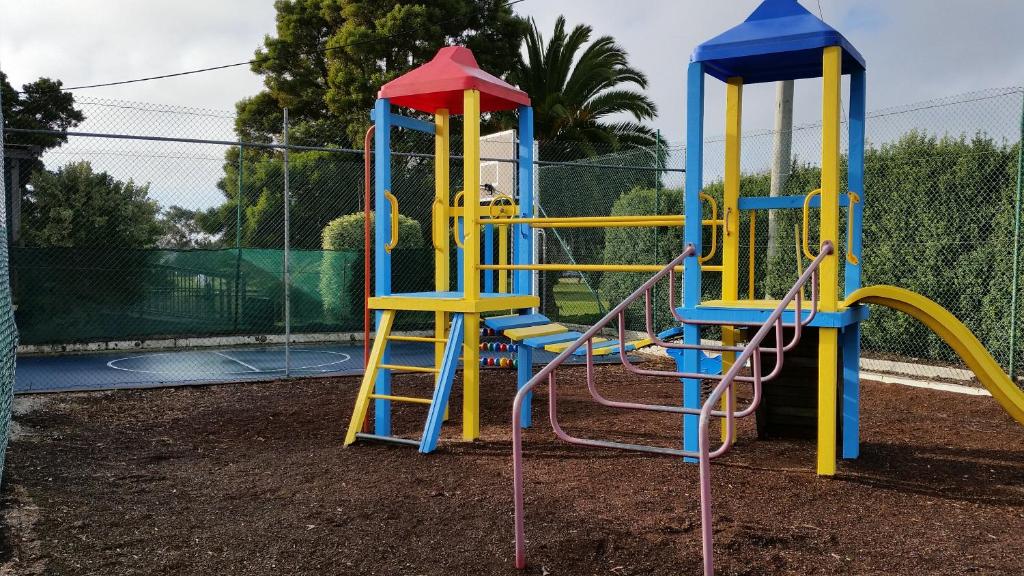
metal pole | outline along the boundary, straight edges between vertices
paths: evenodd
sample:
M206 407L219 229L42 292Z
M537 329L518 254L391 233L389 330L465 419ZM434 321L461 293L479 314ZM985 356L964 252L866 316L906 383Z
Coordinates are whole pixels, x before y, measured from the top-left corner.
M1022 211L1022 183L1024 183L1024 101L1022 101L1020 135L1018 146L1018 169L1016 185L1015 202L1013 252L1013 270L1011 278L1010 332L1009 339L1009 367L1008 374L1011 380L1015 378L1016 336L1017 326L1019 322L1017 316L1017 298L1019 290L1021 225Z
M290 269L289 264L290 234L290 199L288 131L289 127L288 108L283 109L283 171L284 185L283 189L284 229L283 273L284 283L284 308L285 340L285 377L290 377L290 338L291 334L290 317Z
M240 245L241 239L241 220L243 199L244 167L243 157L244 153L244 148L241 144L239 147L239 156L237 169L238 175L238 179L236 197L236 241L235 245L236 253L236 262L234 300L234 330L237 334L239 320L240 292L241 285L240 280L240 273L241 251Z
M662 174L659 170L655 175L654 213L655 215L660 214L660 195ZM655 154L655 167L660 169L662 164L660 156L660 128L656 131ZM659 228L654 227L654 241L655 263L660 263ZM652 294L652 299L656 310L657 308L657 298L658 294L657 287L654 287Z
M770 197L780 197L790 174L792 161L793 92L795 83L791 80L777 82L773 151L770 186ZM771 290L770 279L772 272L773 261L778 253L777 212L769 209L768 218L768 241L766 259L766 289Z

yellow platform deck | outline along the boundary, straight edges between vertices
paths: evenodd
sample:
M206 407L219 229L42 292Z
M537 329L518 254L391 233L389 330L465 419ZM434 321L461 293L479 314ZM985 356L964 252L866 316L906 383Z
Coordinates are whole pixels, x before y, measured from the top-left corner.
M539 306L539 298L535 296L497 293L483 293L479 299L474 301L466 300L462 292L427 292L403 293L386 296L371 297L368 303L369 309L382 310L427 311L473 313L530 308Z

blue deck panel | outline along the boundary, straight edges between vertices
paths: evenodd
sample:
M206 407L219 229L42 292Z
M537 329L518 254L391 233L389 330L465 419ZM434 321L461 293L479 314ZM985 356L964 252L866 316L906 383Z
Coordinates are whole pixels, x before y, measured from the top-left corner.
M394 293L389 295L397 297L432 299L463 299L465 294L461 291L430 291L428 292ZM516 296L524 296L519 294L507 293L481 292L480 297L485 299L490 298L500 298Z
M526 314L515 316L503 316L481 319L486 327L499 331L503 331L518 328L522 328L546 324L550 324L552 320L541 314Z

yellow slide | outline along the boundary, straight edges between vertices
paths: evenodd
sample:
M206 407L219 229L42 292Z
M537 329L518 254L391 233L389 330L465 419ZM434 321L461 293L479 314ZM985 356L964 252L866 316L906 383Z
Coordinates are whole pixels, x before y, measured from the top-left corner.
M1000 366L972 332L946 309L926 297L912 291L889 285L876 285L858 289L846 299L845 306L862 302L882 305L909 314L927 326L947 343L961 358L1004 409L1016 420L1024 426L1024 394L1003 371Z

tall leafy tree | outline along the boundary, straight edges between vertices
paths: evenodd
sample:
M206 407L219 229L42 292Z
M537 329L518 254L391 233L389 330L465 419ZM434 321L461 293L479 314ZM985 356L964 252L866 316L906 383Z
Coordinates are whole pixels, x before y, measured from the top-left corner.
M314 145L338 144L359 146L369 121L368 112L381 85L428 60L441 46L459 44L473 49L481 66L494 74L505 75L515 67L520 41L528 25L513 13L505 0L276 0L277 17L276 36L266 35L263 46L257 52L253 70L264 77L265 90L238 103L238 133L245 140L270 141L280 130L282 108L288 107L294 120L290 135L295 143Z
M84 120L84 114L74 106L74 97L70 92L62 91L60 81L44 78L23 85L21 91L17 91L8 81L6 75L0 70L0 102L2 106L4 128L65 131L76 126ZM20 174L20 186L24 194L24 187L32 173L43 168L40 157L47 150L61 145L67 141L67 136L31 134L7 133L3 137L6 149L18 155L9 154L5 159L4 172L5 190L10 190L12 173L16 163Z
M149 185L140 185L130 181L120 181L105 172L95 172L89 162L81 161L68 164L55 171L38 171L33 174L30 188L25 197L22 231L26 246L33 247L89 248L153 248L165 229L158 219L159 209L157 202L149 197Z
M562 160L588 156L632 146L650 147L655 144L656 132L641 122L655 118L657 111L655 103L640 90L647 88L648 82L646 75L630 65L626 51L609 36L601 36L591 41L593 30L590 26L578 25L567 32L565 17L559 16L550 40L545 40L535 21L531 20L531 28L525 39L525 51L511 77L532 99L535 117L535 137L540 143L541 158ZM623 115L633 120L614 120Z

